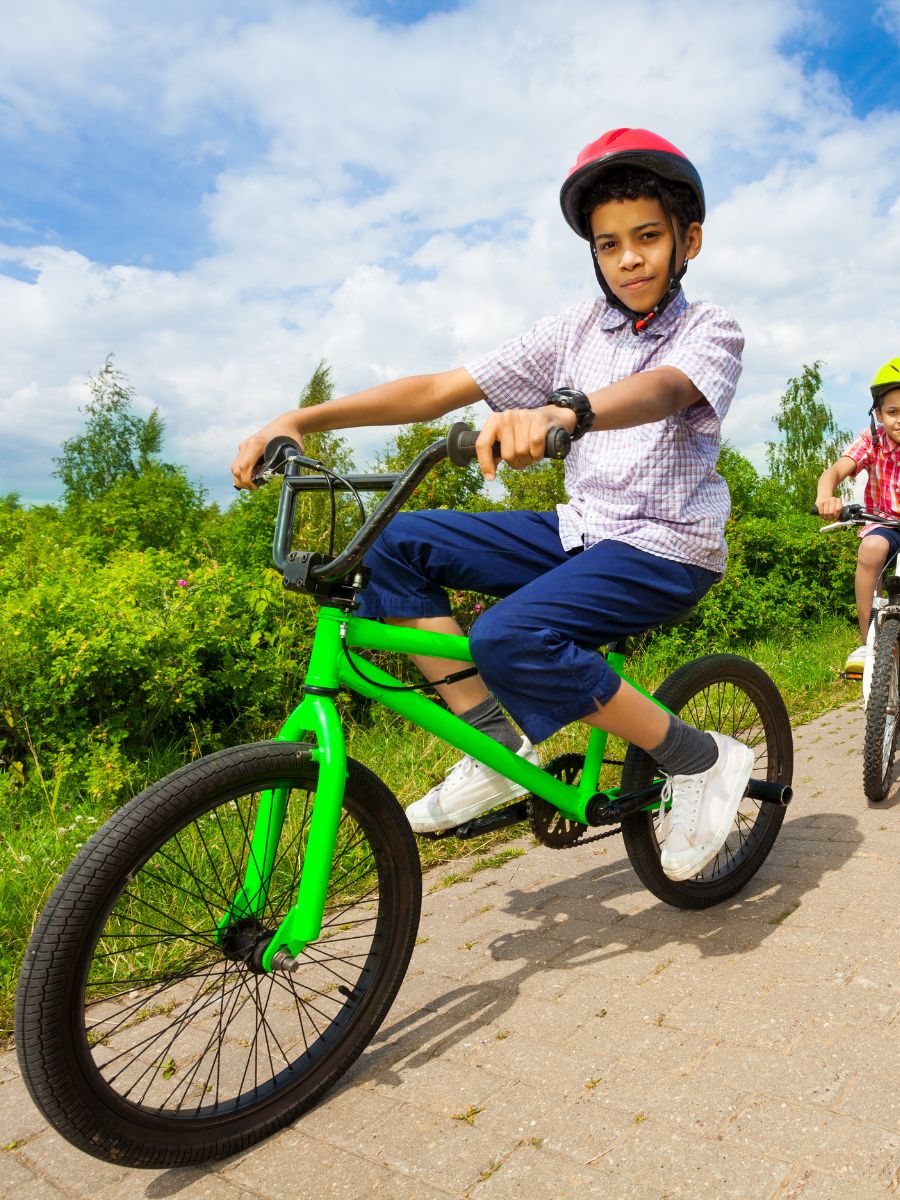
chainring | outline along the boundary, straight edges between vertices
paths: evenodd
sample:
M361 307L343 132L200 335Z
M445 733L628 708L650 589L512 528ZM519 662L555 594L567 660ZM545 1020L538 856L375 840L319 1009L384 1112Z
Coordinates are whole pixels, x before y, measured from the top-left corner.
M562 815L556 807L531 793L527 798L528 818L531 832L542 844L551 848L570 848L581 842L590 827ZM568 753L557 756L542 766L544 770L567 784L577 784L584 766L584 755Z

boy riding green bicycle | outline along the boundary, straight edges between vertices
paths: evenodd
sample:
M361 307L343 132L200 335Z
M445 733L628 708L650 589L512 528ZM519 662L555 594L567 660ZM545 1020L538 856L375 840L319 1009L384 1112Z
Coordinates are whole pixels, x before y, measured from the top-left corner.
M723 734L702 732L667 714L610 670L595 648L675 618L695 605L724 572L728 489L715 470L721 427L740 375L743 340L736 322L719 308L685 300L679 281L701 247L705 201L699 174L677 147L645 129L616 129L584 148L561 188L565 221L589 244L602 297L537 323L524 335L454 371L399 380L318 407L285 413L242 443L232 468L237 486L248 487L268 439L326 429L430 420L484 398L494 411L478 439L478 462L487 480L495 476L494 444L509 465L520 468L542 457L547 430L562 424L576 443L566 463L567 502L555 513L466 514L447 511L400 515L366 559L373 575L363 598L362 614L393 623L459 635L444 589L466 588L501 597L474 625L470 641L479 675L437 688L453 712L532 762L538 761L534 745L576 719L617 735L651 753L671 779L672 805L665 818L662 863L671 879L689 879L716 855L732 824L752 769L750 750ZM523 793L520 786L467 757L407 812L419 833L443 832ZM446 676L447 662L421 659L416 662L429 680Z

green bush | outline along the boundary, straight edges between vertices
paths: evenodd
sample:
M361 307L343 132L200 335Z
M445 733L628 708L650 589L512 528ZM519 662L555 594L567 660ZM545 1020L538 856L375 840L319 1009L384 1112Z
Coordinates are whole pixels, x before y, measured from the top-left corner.
M855 568L857 539L846 532L821 536L817 518L791 513L776 518L748 517L728 523L729 556L724 580L714 586L685 623L655 635L692 652L701 652L705 646L721 648L737 642L788 636L831 615L853 622L855 612L853 583Z

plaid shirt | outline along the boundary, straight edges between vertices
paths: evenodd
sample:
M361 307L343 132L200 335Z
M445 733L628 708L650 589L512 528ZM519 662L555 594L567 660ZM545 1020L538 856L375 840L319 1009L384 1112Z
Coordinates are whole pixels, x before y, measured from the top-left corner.
M862 470L867 470L867 479L864 490L864 502L867 509L887 517L900 517L900 447L891 440L879 423L877 427L878 445L873 447L870 428L865 429L842 455L854 460L856 467L853 478ZM860 530L860 537L870 530L879 526L866 526Z
M574 444L564 466L568 502L558 506L561 542L566 549L614 538L652 554L722 573L725 563L724 525L731 508L727 485L715 470L720 444L720 424L730 406L741 370L742 333L736 322L723 310L702 302L689 304L680 292L657 322L635 337L628 319L599 297L537 322L529 331L465 365L493 409L541 407L550 393L563 385L589 393L642 371L662 366L676 367L688 377L705 399L662 420L631 428L590 432Z

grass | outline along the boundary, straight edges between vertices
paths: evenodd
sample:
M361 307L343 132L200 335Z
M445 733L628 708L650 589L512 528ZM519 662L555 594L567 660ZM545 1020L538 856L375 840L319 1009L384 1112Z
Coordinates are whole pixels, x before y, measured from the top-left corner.
M104 822L119 802L115 787L100 795L87 793L82 777L51 769L27 772L24 784L0 776L0 910L4 915L0 934L0 1045L11 1037L13 994L22 955L36 916L68 862L96 828ZM832 618L783 643L772 639L734 649L757 662L777 681L795 726L859 696L858 686L839 679L838 671L855 640L854 630L846 623ZM369 721L352 724L348 731L348 752L380 775L406 807L442 776L456 758L456 752L423 730L412 729L400 718L384 709L373 709ZM464 869L443 876L437 888L472 878L476 872L493 868L524 852L504 844L522 835L526 827L520 824L465 842L452 838L419 841L424 869L471 858ZM651 691L679 662L698 653L676 657L672 649L658 643L632 661L630 674ZM145 762L131 769L139 788L183 764L191 749L178 746L151 747ZM584 727L574 726L560 732L541 747L545 757L584 750L587 734Z

